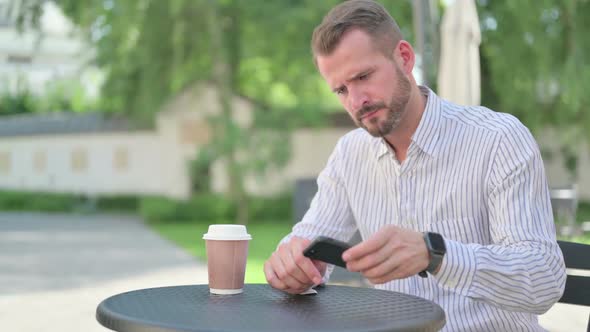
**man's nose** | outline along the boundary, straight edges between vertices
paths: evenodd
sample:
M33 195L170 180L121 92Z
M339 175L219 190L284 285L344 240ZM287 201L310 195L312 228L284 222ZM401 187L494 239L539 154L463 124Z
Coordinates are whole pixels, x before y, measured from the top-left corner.
M349 92L349 105L354 111L358 111L359 110L364 106L368 104L369 104L369 99L367 95L363 91L356 89L351 89Z

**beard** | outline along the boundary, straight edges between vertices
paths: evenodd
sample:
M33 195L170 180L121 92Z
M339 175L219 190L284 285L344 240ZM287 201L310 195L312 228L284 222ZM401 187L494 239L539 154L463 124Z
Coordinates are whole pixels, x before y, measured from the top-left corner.
M368 105L363 106L357 113L353 119L358 126L361 127L375 137L383 137L393 132L399 125L406 112L406 108L411 92L411 85L409 79L405 77L402 71L396 67L397 75L397 92L393 92L391 98L387 104L383 101ZM381 109L385 110L385 118L383 119L377 115L367 120L363 121L362 116Z

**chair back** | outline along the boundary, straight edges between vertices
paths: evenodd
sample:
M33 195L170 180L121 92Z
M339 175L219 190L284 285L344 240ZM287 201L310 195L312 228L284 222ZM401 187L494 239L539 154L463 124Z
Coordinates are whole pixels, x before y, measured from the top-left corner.
M570 269L585 270L586 275L577 275L568 270L564 294L558 302L579 305L590 306L590 245L583 244L564 241L558 241L559 245L564 257L566 268ZM589 318L587 331L590 331L590 316Z

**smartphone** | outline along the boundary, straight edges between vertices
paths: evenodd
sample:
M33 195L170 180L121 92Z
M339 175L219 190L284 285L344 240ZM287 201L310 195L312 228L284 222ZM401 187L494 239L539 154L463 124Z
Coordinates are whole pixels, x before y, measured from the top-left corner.
M342 259L343 252L352 246L350 244L324 236L319 236L304 250L303 255L314 260L319 260L327 263L346 268L346 263Z

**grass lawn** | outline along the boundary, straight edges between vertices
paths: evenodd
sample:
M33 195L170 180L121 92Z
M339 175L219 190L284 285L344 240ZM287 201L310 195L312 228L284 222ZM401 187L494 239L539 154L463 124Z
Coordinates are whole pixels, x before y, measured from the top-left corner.
M285 221L279 221L275 222L258 222L247 225L248 232L253 236L250 242L245 280L248 283L266 283L263 270L263 265L270 255L275 249L278 243L284 236L290 232L292 224ZM206 255L205 242L202 238L203 234L207 232L208 223L200 222L181 222L177 223L150 223L149 225L164 237L175 243L186 250L191 254L200 259L206 262ZM221 221L215 223L230 223Z
M590 244L590 234L586 233L586 234L578 236L570 237L559 237L560 240L563 240L573 242L588 244Z
M585 221L590 221L590 202L582 201L578 205L576 216L576 221L580 227L581 223ZM590 233L586 232L584 234L572 237L559 237L560 240L562 240L581 243L590 244ZM559 222L557 219L556 221L558 224Z

